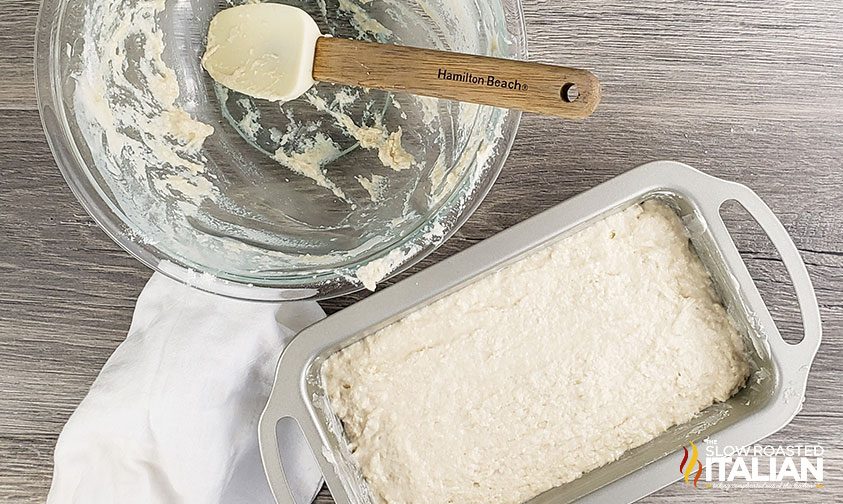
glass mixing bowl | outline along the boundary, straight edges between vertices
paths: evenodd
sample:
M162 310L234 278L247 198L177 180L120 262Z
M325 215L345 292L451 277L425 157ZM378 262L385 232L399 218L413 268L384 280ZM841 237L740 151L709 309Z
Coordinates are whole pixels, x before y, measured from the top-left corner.
M173 278L210 292L251 300L321 299L360 290L415 264L453 234L481 202L501 170L517 130L521 114L496 108L319 83L302 98L282 104L253 99L218 86L200 67L209 20L227 3L209 0L43 0L38 24L36 76L40 111L51 149L67 182L86 209L118 244L149 266ZM324 34L511 58L525 58L526 44L520 0L305 0L288 2L310 12Z

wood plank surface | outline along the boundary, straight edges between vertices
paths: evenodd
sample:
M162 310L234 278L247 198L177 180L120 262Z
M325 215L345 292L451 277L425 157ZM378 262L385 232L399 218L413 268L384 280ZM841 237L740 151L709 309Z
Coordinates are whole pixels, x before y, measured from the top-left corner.
M809 2L717 0L623 0L564 2L557 0L524 0L532 60L593 70L603 83L603 102L593 118L579 123L526 115L507 166L486 201L456 236L412 271L416 271L639 164L656 159L675 159L754 188L778 215L803 254L818 295L826 335L810 377L804 409L791 424L766 442L773 444L819 443L825 447L826 488L813 490L691 490L678 483L641 501L648 503L776 502L819 503L843 501L843 387L838 373L843 366L843 29L843 1L827 0ZM62 426L128 328L133 303L151 273L111 242L84 212L61 179L41 131L32 80L32 51L38 2L22 0L0 4L0 502L43 503L50 482L53 445ZM727 218L743 255L774 315L792 338L800 326L787 274L762 232L732 207ZM327 311L336 311L363 297L356 294L324 303ZM332 502L325 491L318 502Z

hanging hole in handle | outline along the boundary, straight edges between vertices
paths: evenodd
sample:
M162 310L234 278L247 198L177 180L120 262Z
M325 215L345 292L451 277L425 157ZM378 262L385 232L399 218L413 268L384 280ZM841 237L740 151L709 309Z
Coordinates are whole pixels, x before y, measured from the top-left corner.
M563 101L569 103L573 103L578 99L580 95L578 87L575 83L565 83L561 88L560 95Z
M784 340L790 344L798 344L804 336L804 327L798 300L791 278L777 250L765 232L748 211L737 200L728 200L720 208L721 216L769 311Z
M276 432L278 443L279 456L287 480L286 484L290 490L297 504L311 503L323 486L322 481L322 474L314 454L297 421L291 417L285 417L280 419L276 425Z

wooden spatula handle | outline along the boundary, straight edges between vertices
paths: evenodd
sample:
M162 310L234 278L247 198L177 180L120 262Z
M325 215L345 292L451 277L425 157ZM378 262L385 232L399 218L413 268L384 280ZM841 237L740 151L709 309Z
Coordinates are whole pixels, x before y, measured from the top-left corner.
M379 44L340 38L323 37L317 40L312 77L317 81L345 84L385 90L399 90L421 95L471 102L569 118L583 118L591 115L601 98L598 79L588 71L537 63L461 54L394 45Z

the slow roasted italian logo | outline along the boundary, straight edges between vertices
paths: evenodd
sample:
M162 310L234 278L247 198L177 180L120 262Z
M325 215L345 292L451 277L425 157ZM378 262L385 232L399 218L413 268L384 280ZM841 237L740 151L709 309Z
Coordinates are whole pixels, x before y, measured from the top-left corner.
M684 454L679 466L680 471L686 484L692 484L696 488L699 480L702 474L703 467L699 459L698 449L692 440L690 443L691 451L686 447L683 448Z

